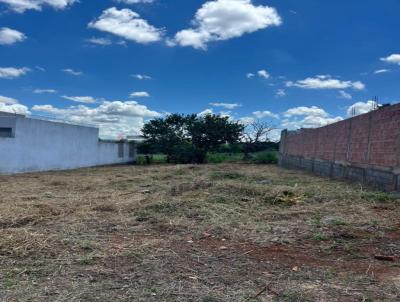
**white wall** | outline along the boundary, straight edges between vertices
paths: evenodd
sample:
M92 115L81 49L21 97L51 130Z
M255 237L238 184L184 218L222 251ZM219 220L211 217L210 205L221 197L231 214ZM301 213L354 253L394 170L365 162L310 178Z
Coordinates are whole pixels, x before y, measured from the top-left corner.
M15 125L15 138L0 138L0 173L11 173L39 171L65 169L131 162L135 159L129 157L129 144L124 142L124 157L119 159L118 152L118 144L113 142L100 142L98 139L99 130L96 128L86 127L21 117L6 117L0 116L0 126L5 128L7 124Z

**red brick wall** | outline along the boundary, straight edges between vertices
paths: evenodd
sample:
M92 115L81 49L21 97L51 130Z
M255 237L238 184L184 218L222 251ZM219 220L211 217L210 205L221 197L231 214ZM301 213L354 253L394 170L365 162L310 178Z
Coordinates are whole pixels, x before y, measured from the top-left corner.
M381 108L366 114L361 115L323 127L314 129L302 129L295 132L288 132L287 136L282 138L284 141L282 152L286 154L326 160L347 162L351 164L363 164L382 167L395 167L399 166L400 160L400 104Z

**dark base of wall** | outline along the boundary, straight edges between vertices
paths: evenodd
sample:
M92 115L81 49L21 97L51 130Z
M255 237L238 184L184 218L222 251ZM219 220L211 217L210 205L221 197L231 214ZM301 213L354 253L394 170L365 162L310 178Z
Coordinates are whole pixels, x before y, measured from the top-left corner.
M358 182L380 190L389 191L400 191L398 183L400 180L400 176L388 171L384 171L372 168L365 168L341 164L324 160L304 158L300 156L280 155L279 161L279 165L284 168L305 170L321 176L324 176L339 179L346 179Z

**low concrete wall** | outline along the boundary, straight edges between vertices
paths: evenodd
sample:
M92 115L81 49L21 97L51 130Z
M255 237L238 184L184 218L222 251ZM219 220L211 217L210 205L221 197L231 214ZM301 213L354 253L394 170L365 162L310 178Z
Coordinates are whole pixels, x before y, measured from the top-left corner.
M0 116L0 127L13 127L14 137L0 137L0 173L14 173L78 168L102 165L127 163L134 161L136 157L136 153L129 143L103 142L98 139L99 130L96 128L72 125L68 124L34 119L11 115L7 116Z
M329 177L339 179L346 179L364 184L377 189L388 191L400 191L399 176L396 172L389 169L376 169L376 167L366 166L359 166L351 165L341 162L335 162L319 159L307 158L300 156L288 155L280 154L279 162L280 166L290 169L299 169L308 171L321 176Z

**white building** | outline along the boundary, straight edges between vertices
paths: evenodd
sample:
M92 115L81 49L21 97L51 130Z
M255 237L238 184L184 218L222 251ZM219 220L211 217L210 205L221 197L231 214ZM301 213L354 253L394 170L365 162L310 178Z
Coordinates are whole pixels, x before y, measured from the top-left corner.
M128 163L136 160L136 149L134 143L111 141L105 141L99 140L99 129L92 127L73 125L61 122L57 122L26 117L26 116L0 112L0 173L2 174L79 168L84 167Z

